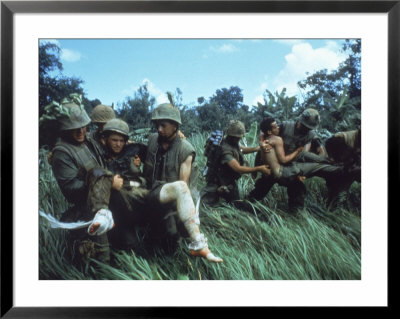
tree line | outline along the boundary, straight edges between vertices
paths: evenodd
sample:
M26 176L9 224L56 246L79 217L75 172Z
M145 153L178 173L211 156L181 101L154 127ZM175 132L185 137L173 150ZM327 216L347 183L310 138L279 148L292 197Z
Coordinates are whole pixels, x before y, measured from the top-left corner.
M335 132L353 129L361 124L361 39L347 39L343 45L342 49L348 56L339 66L336 70L330 71L324 69L311 74L306 74L306 78L298 82L298 86L302 95L301 101L295 96L288 96L285 88L280 91L272 92L267 89L264 93L264 103L259 103L255 106L249 106L243 103L243 96L242 89L237 86L226 88L217 89L211 97L198 97L194 107L182 104L182 91L177 87L174 92L166 92L171 103L178 107L181 111L182 123L181 130L188 136L193 133L224 129L230 119L237 119L242 121L248 129L254 121L258 123L266 116L272 116L279 122L296 118L306 108L312 107L320 111L321 119L320 132L323 137ZM63 67L60 58L60 47L54 43L46 42L39 45L39 116L43 115L45 106L54 100L59 102L64 97L76 92L82 94L84 106L89 115L97 104L102 104L99 99L88 99L84 90L84 81L79 78L62 75ZM123 101L118 103L114 108L118 117L126 121L133 131L151 128L151 112L156 106L156 99L150 94L146 82ZM45 132L40 133L40 145L50 145L49 135Z

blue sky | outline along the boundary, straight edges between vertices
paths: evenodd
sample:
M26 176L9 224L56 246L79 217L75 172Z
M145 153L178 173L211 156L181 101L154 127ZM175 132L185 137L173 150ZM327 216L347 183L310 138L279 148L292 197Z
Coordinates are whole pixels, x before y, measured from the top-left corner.
M296 95L300 93L296 83L306 77L306 72L312 73L321 69L335 69L346 57L340 50L344 41L339 39L321 39L317 40L305 39L283 40L273 39L72 39L50 39L59 45L62 50L61 59L64 68L63 74L67 76L75 76L84 80L83 86L89 99L98 98L104 105L119 104L128 96L132 96L139 87L147 82L150 92L159 103L167 102L165 91L173 92L179 87L183 93L183 103L187 105L196 105L198 96L208 98L214 94L217 89L233 86L241 87L244 98L244 103L250 106L257 105L257 101L262 101L266 89L274 92L286 87L289 95Z

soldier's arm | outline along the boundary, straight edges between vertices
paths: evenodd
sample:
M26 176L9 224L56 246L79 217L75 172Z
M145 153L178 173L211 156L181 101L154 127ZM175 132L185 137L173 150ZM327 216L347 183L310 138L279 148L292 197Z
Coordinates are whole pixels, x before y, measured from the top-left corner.
M84 177L80 177L79 173L79 169L68 154L61 151L57 151L53 153L52 162L52 167L54 175L64 196L66 197L67 201L75 203L76 202L81 202L85 200L86 192L86 186L85 182Z
M266 165L262 165L254 167L241 166L239 162L235 159L231 159L227 164L231 169L237 173L242 174L244 174L256 172L260 171L261 172L268 175L270 174L270 171Z
M189 180L191 172L191 168L193 159L193 156L190 155L182 162L180 166L179 179L185 182L189 185Z
M257 152L260 150L260 146L254 147L245 147L241 145L240 144L240 149L241 149L243 154L247 154Z
M302 150L303 148L301 147L297 148L294 152L288 155L285 154L284 148L284 144L282 138L278 137L276 137L274 144L276 156L277 156L279 163L284 164L288 163L294 159Z

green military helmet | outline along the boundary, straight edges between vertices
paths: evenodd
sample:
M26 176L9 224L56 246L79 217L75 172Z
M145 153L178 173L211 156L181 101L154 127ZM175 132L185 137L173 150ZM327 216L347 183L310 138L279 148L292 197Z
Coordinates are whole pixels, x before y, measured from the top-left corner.
M226 135L236 137L242 138L245 134L245 128L244 124L240 121L236 120L231 120L228 125L226 131Z
M76 129L87 126L91 122L90 118L86 112L82 105L81 106L74 103L62 103L62 106L68 115L63 117L59 119L60 125L60 130L64 131L67 130L71 130Z
M181 118L179 109L171 104L167 103L163 103L165 104L161 104L153 111L151 119L152 121L163 120L170 120L175 122L179 124L183 124L181 122Z
M316 129L318 126L320 122L320 116L318 111L312 108L307 108L309 109L305 109L301 115L300 114L299 120L303 125L310 129Z
M110 120L116 118L116 116L114 110L109 106L98 104L93 110L91 115L91 119L93 123L105 123Z
M115 132L120 134L124 136L129 138L129 128L128 124L124 121L120 119L116 119L116 118L108 121L105 125L103 129L103 133L110 132Z

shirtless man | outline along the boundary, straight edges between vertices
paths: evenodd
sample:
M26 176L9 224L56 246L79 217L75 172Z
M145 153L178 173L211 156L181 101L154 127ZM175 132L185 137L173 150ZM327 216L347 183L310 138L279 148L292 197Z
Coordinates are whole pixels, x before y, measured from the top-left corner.
M272 172L272 174L276 179L280 179L282 177L290 177L296 175L301 181L305 178L299 176L300 171L296 165L284 166L280 164L287 164L295 159L299 153L303 150L304 147L299 147L292 153L288 155L285 154L283 139L279 135L279 126L273 117L268 117L262 121L260 125L260 129L262 132L260 138L260 146L263 151L261 154L263 162L269 166ZM268 143L272 148L268 148Z

